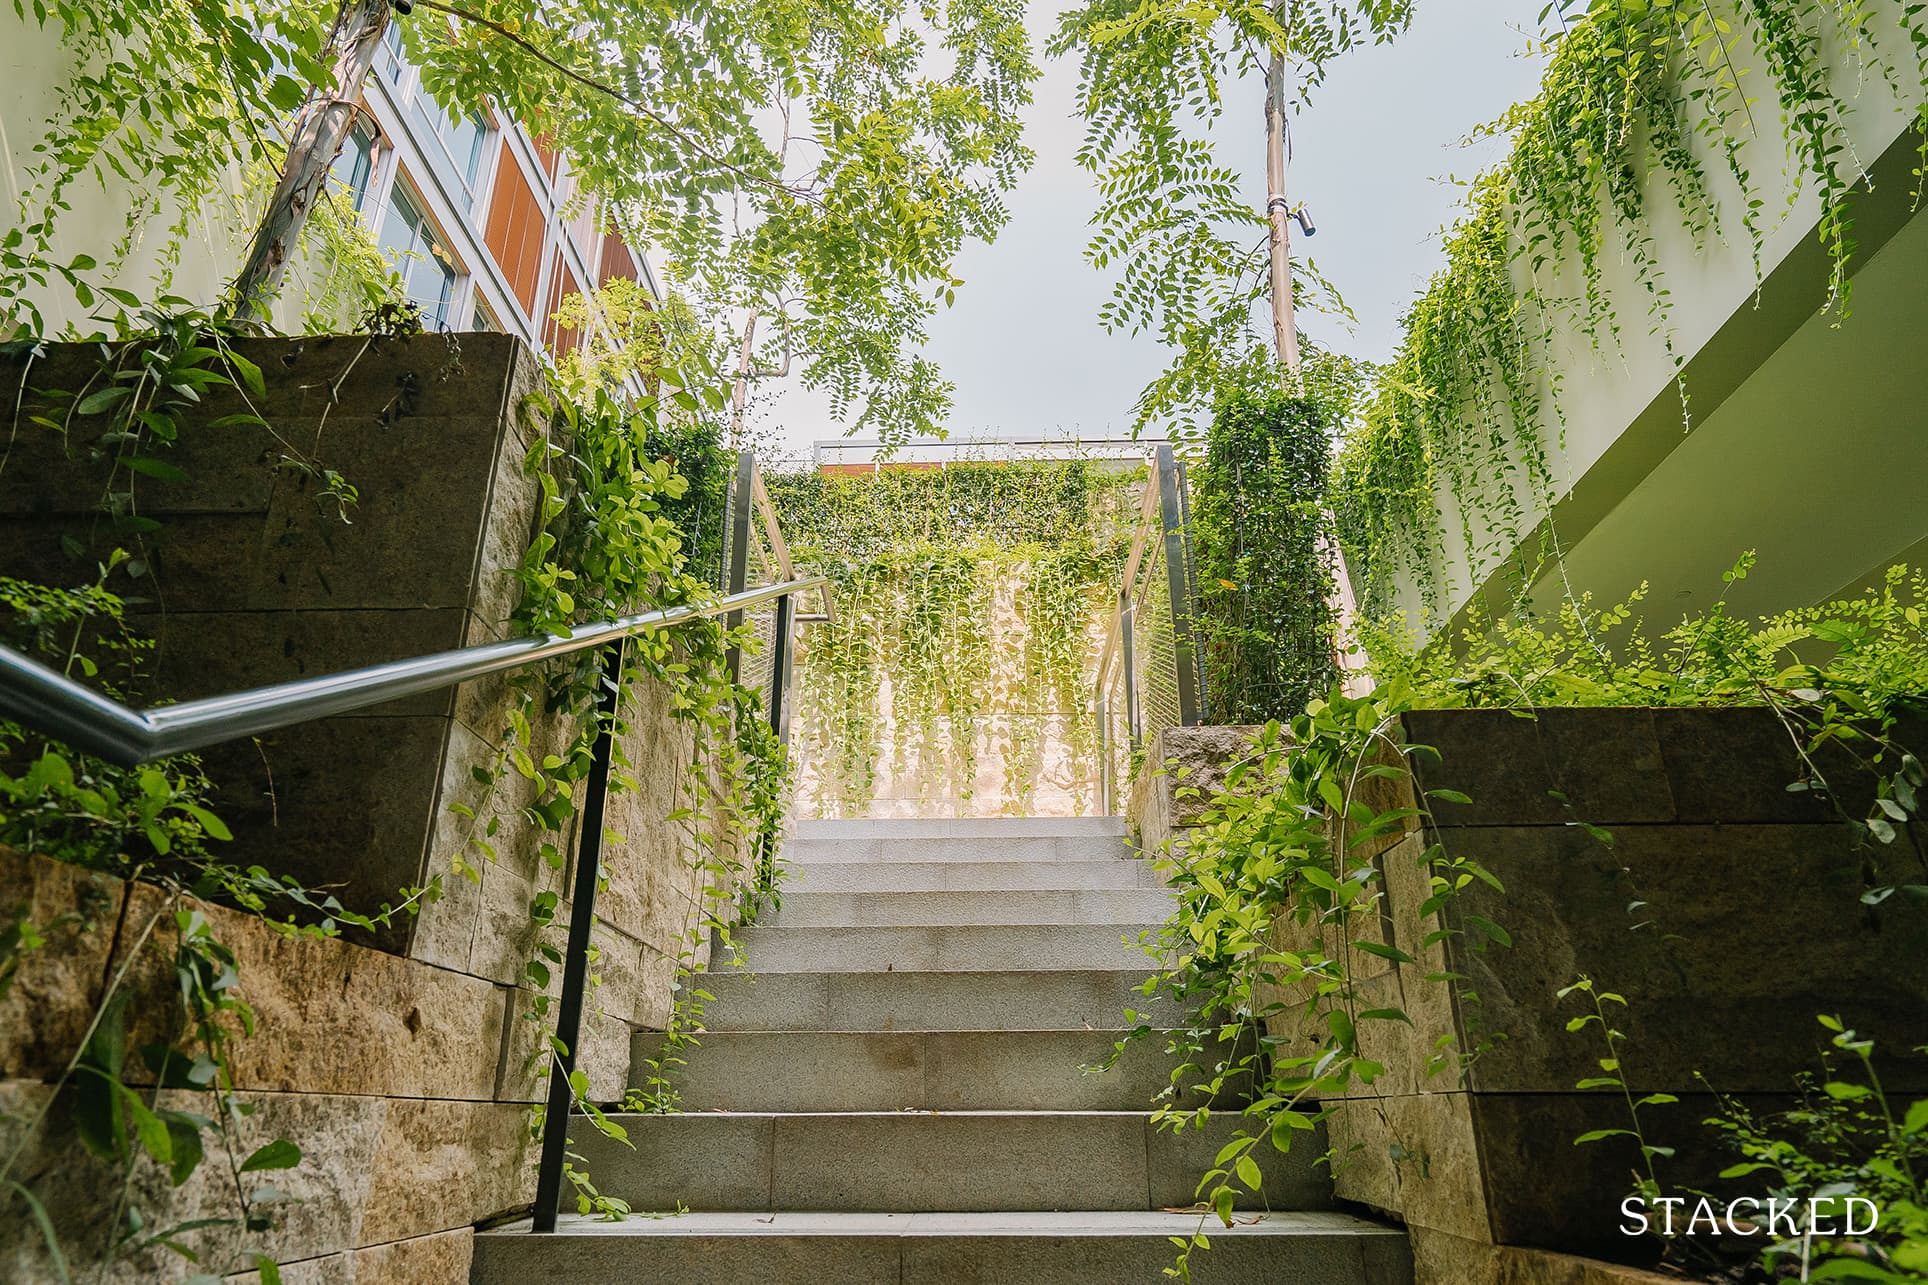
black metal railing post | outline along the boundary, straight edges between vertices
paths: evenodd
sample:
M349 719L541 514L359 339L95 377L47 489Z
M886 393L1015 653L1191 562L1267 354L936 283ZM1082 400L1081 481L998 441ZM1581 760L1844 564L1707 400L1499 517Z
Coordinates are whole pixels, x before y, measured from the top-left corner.
M794 595L785 595L777 600L772 644L771 689L768 709L770 724L780 744L787 745L789 727L787 704L793 655Z
M599 727L580 820L570 917L549 1084L532 1227L535 1232L554 1232L560 1207L574 1091L571 1076L577 1065L597 890L599 882L607 796L616 723L622 687L624 642L613 643L605 653L597 712Z

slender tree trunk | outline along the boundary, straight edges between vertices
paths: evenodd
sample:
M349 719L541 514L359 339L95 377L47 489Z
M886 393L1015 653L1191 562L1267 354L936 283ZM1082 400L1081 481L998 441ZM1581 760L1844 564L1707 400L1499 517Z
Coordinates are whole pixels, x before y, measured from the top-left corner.
M232 321L249 321L263 314L279 287L298 237L322 192L332 166L352 126L363 87L391 17L391 0L342 0L323 57L333 66L329 84L316 89L297 117L286 161L234 287Z
M1270 229L1270 283L1275 349L1289 386L1296 389L1301 379L1301 357L1296 323L1289 236L1290 212L1286 189L1287 158L1285 136L1285 60L1282 52L1274 52L1266 80L1267 182L1267 212Z
M1270 229L1270 281L1275 349L1288 393L1304 393L1290 254L1290 207L1287 195L1287 153L1285 137L1285 61L1282 53L1274 52L1266 80L1267 174L1267 212ZM1332 534L1335 526L1330 508L1322 508L1316 550L1332 571L1332 590L1326 601L1338 631L1332 658L1347 696L1363 697L1373 686L1365 671L1367 659L1356 643L1357 603L1348 571Z
M729 442L731 449L741 449L748 400L750 379L754 373L755 335L761 309L752 306L745 320L734 374Z

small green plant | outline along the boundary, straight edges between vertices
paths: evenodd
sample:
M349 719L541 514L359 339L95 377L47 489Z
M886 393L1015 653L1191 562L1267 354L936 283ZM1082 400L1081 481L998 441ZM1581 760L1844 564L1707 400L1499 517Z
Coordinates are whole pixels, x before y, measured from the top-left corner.
M1200 1129L1229 1100L1241 1114L1241 1127L1197 1184L1206 1211L1194 1236L1172 1238L1179 1254L1169 1274L1190 1280L1192 1251L1210 1248L1203 1221L1214 1215L1228 1227L1242 1191L1263 1196L1263 1172L1255 1152L1309 1145L1332 1108L1321 1100L1370 1093L1387 1068L1377 1055L1379 1028L1413 1023L1405 1009L1368 999L1356 981L1362 959L1424 965L1426 984L1456 989L1463 1011L1476 1011L1478 997L1444 961L1448 942L1475 951L1511 946L1510 934L1491 918L1454 908L1461 894L1478 885L1503 893L1499 880L1475 859L1437 844L1386 846L1427 815L1431 801L1466 802L1456 791L1432 790L1407 803L1393 802L1412 779L1407 756L1430 751L1403 738L1399 716L1411 705L1405 692L1389 688L1363 699L1335 693L1312 703L1288 728L1274 719L1256 734L1250 752L1228 768L1223 787L1206 801L1183 846L1158 853L1158 866L1178 898L1173 917L1143 941L1160 968L1142 987L1147 996L1166 991L1188 1016L1166 1045L1181 1060L1153 1118L1161 1129ZM1387 861L1411 861L1427 894L1420 911L1424 933L1417 943L1393 942L1382 930ZM1498 1038L1481 1034L1463 1049L1448 1032L1430 1050L1429 1074L1468 1065ZM1127 1013L1132 1027L1113 1049L1112 1063L1131 1041L1154 1035L1142 1015ZM1198 788L1180 782L1177 793L1196 797Z
M1722 1180L1767 1181L1761 1197L1809 1206L1845 1234L1777 1238L1771 1225L1757 1264L1770 1279L1877 1282L1886 1285L1928 1281L1928 1098L1903 1107L1890 1101L1873 1066L1873 1042L1856 1034L1835 1017L1823 1015L1817 1019L1830 1033L1831 1046L1846 1056L1856 1075L1839 1075L1832 1061L1800 1083L1801 1104L1763 1117L1730 1099L1723 1099L1720 1114L1704 1122L1719 1131L1741 1160L1720 1173ZM1871 1201L1878 1216L1872 1229L1860 1235L1845 1233L1845 1201L1851 1196Z
M1650 1143L1644 1130L1640 1113L1644 1107L1678 1103L1678 1096L1663 1092L1651 1092L1636 1098L1630 1088L1622 1058L1628 1037L1613 1024L1608 1008L1625 1009L1628 1003L1622 995L1597 988L1592 977L1582 976L1556 993L1560 1000L1579 993L1589 1005L1589 1010L1567 1021L1566 1030L1570 1033L1596 1030L1607 1055L1598 1059L1599 1074L1576 1081L1575 1090L1617 1089L1625 1102L1627 1126L1590 1130L1573 1139L1576 1146L1622 1137L1632 1138L1640 1152L1641 1167L1633 1172L1633 1190L1648 1205L1660 1197L1662 1190L1654 1164L1655 1159L1672 1157L1675 1149Z

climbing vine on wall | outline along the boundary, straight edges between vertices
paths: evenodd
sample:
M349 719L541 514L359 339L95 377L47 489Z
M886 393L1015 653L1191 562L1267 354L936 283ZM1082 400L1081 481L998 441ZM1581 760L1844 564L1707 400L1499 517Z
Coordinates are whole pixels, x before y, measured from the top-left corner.
M631 638L624 649L620 697L612 719L597 710L605 681L602 656L586 654L513 677L497 752L472 770L488 791L480 802L455 807L467 826L456 872L479 878L478 862L495 860L494 838L507 811L540 832L539 856L554 873L564 869L567 831L577 815L577 787L590 771L596 740L606 725L612 733L611 791L634 790L638 784L626 748L639 683L655 683L666 693L669 713L686 728L679 807L661 821L676 828L693 888L678 936L678 979L686 979L713 938L727 949L731 930L776 892L775 842L782 823L788 768L783 748L768 728L759 696L734 681L726 660L729 647L748 643L748 631L701 619ZM725 461L712 423L671 410L666 396L682 390L675 372L663 371L666 395L623 403L604 388L583 392L580 401L535 399L523 408L538 436L523 463L540 488L539 528L518 572L524 593L514 619L520 633L566 633L574 624L617 617L643 608L698 603L712 597ZM537 932L522 975L529 997L522 1016L537 1027L530 1070L546 1077L565 1050L555 1035L552 984L566 961L550 930L562 908L556 891L535 891L528 912ZM629 1206L599 1190L573 1151L565 1171L580 1211L620 1218ZM592 1098L586 1071L571 1074L574 1105L596 1129L621 1137L622 1131ZM671 1039L683 1038L702 1013L687 983L670 1016ZM606 850L598 885L605 887L621 854L618 835ZM674 1098L659 1067L657 1097L635 1105L667 1109ZM526 803L512 810L503 784L513 776ZM710 386L688 395L719 404L720 390ZM541 1136L543 1111L531 1114L531 1133Z
M1917 187L1928 152L1928 29L1919 6L1753 0L1716 4L1599 0L1577 14L1578 0L1554 5L1561 27L1539 95L1507 112L1491 129L1514 139L1509 160L1473 182L1462 221L1446 240L1446 263L1405 318L1405 340L1336 469L1335 506L1344 543L1370 600L1380 604L1403 575L1436 607L1444 537L1434 498L1445 492L1468 572L1476 579L1532 538L1557 486L1550 452L1564 444L1563 387L1551 351L1557 335L1576 334L1613 361L1628 328L1659 335L1680 386L1683 423L1691 426L1684 353L1673 343L1673 298L1654 246L1655 221L1675 219L1703 249L1716 237L1744 239L1759 279L1766 234L1788 210L1768 207L1756 168L1783 165L1794 197L1812 191L1820 205L1818 234L1830 265L1825 307L1847 310L1855 252L1853 196L1868 176L1844 129L1855 88L1836 85L1828 60L1838 49L1918 114ZM1542 555L1558 553L1549 533L1513 572L1529 583ZM1634 288L1611 291L1607 267L1616 257L1631 270ZM1738 188L1738 202L1716 199L1716 174Z
M1193 471L1193 527L1200 612L1198 625L1207 675L1208 723L1248 724L1295 716L1313 696L1325 692L1333 677L1332 569L1321 547L1322 505L1329 464L1328 423L1318 404L1275 392L1268 395L1234 394L1220 400L1207 436L1205 460Z
M778 475L767 480L795 561L827 571L836 583L834 619L812 627L799 658L802 732L822 784L815 804L821 813L861 813L870 807L882 779L912 780L920 802L989 811L1024 809L1047 770L1046 756L1054 740L1070 754L1073 790L1083 789L1096 742L1088 711L1093 631L1120 571L1138 473L1080 461L1010 464L967 462L933 470L886 469L858 476ZM987 755L1002 765L1003 795L993 801L973 797Z

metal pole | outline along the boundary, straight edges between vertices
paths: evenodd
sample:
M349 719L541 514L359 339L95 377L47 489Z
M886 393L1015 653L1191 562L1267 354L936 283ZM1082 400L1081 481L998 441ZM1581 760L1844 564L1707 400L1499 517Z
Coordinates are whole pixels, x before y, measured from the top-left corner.
M1183 459L1177 461L1175 478L1181 525L1186 592L1185 604L1188 633L1194 634L1191 652L1198 717L1200 724L1206 720L1208 707L1204 650L1195 637L1195 626L1198 618L1197 575L1194 544L1191 538L1191 521L1187 467Z
M777 601L774 629L771 688L769 707L770 724L780 744L787 745L789 726L787 698L792 662L792 633L794 626L794 595L785 595Z
M727 566L726 596L741 591L746 583L753 503L755 464L752 452L739 452L731 496L730 533ZM741 656L739 647L732 645L726 651L726 668L732 683L740 678ZM731 612L725 619L726 628L733 630L742 624L742 612Z
M1200 696L1192 630L1192 595L1182 495L1174 452L1169 443L1157 446L1159 502L1173 629L1173 642L1180 721L1181 726L1199 725Z
M581 816L571 910L555 1036L558 1046L550 1076L532 1228L533 1232L554 1232L562 1193L570 1117L575 1097L570 1078L577 1064L602 845L615 722L619 708L622 683L624 643L618 641L606 651L597 714L599 725Z
M1135 663L1135 608L1131 600L1129 590L1121 590L1121 657L1125 689L1127 726L1130 748L1135 753L1142 748L1141 713Z
M1097 789L1099 815L1108 816L1113 815L1111 714L1109 699L1101 696L1094 699L1094 713L1099 725L1099 755Z

